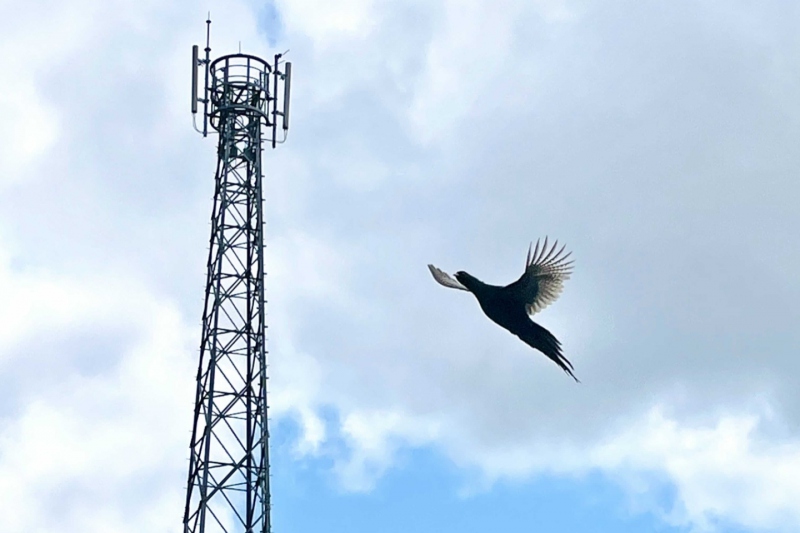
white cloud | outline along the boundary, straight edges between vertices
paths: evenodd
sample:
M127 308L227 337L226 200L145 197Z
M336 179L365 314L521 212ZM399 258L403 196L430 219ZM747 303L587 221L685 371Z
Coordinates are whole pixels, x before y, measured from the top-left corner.
M771 439L744 424L764 414L743 413L741 403L772 389L771 372L787 364L786 347L777 347L769 363L754 354L731 362L730 344L699 336L694 330L738 309L710 289L695 288L696 302L674 304L675 294L690 292L679 273L707 270L727 263L669 233L681 221L696 229L718 220L688 219L703 210L690 183L684 197L677 180L686 180L684 169L662 182L646 176L658 175L664 138L685 140L692 154L699 142L659 113L674 117L697 104L678 89L689 80L667 81L676 93L670 100L658 76L646 68L660 57L685 56L701 42L729 39L694 23L697 13L677 10L664 17L640 7L629 12L636 23L621 29L613 23L615 12L599 10L582 19L587 7L563 4L497 6L475 2L431 6L429 41L420 36L415 53L425 59L406 76L380 78L384 63L352 47L371 68L334 69L340 50L318 50L312 61L333 78L336 90L319 80L311 86L325 93L315 109L353 104L347 93L401 94L411 79L411 95L391 126L403 130L405 142L440 140L452 153L438 151L424 172L422 191L414 195L377 170L372 187L351 186L350 201L381 202L380 189L397 195L398 210L431 233L447 234L439 251L418 236L372 252L388 254L379 275L367 273L344 284L344 290L372 302L382 299L381 319L393 327L371 332L377 320L325 317L349 332L318 343L319 321L297 316L292 331L296 346L318 360L321 392L313 401L339 412L351 454L336 464L344 485L354 490L369 490L404 446L433 445L470 471L478 470L485 482L527 478L546 471L570 476L597 469L636 492L631 472L642 474L643 490L651 494L658 484L675 484L678 500L665 519L702 527L717 517L757 529L795 521L799 511L791 498L766 498L751 506L739 506L731 494L759 490L761 473L747 469L728 471L728 461L707 462L704 453L728 454L732 461L765 463L762 474L778 484L775 473L794 462L794 438ZM420 266L457 248L473 263L492 273L519 259L490 235L505 234L524 243L534 228L557 228L579 240L579 271L558 306L542 320L564 339L586 385L576 389L565 387L550 363L518 348L457 296L434 293ZM671 418L655 414L675 403L665 395L678 383L689 388L686 412L705 417L702 425L683 413ZM342 171L350 155L357 162L361 146L342 143L341 161L326 177ZM732 270L716 277L696 276L690 282L724 286L723 294L737 294L724 282ZM679 51L666 48L683 16L688 34ZM402 60L414 66L401 47L384 49L385 63ZM310 161L326 161L325 136L319 149L303 148ZM365 241L386 236L365 222L359 229ZM421 439L415 431L427 427L434 411L437 429ZM342 242L358 241L349 234L330 232ZM741 32L736 45L745 47L750 37ZM377 26L371 35L377 43L385 27ZM319 308L312 303L307 314L319 317ZM649 337L645 326L667 337ZM411 234L409 221L394 220ZM670 305L669 319L656 313ZM434 182L452 180L445 191ZM679 74L690 77L705 75L691 70ZM429 200L434 194L453 200ZM784 493L795 494L791 481ZM586 219L576 226L569 219Z
M0 431L0 510L5 532L38 531L134 531L144 529L168 530L174 525L174 510L180 506L187 431L174 431L175 427L189 428L189 407L191 403L194 330L183 323L175 308L120 280L74 280L14 273L5 266L0 271L0 286L15 291L0 304L5 328L10 325L15 337L6 336L0 350L0 373L8 373L27 363L43 365L25 385L27 393L12 418L6 419ZM64 342L46 358L27 348L43 338L58 339L71 330L89 329L96 335L120 327L134 332L131 344L120 343L94 356L112 361L108 371L87 376L74 362L87 354ZM153 478L153 472L165 477ZM140 516L131 522L131 514Z
M335 468L344 489L355 491L367 491L373 488L377 480L394 462L397 450L404 447L419 447L435 443L440 435L440 424L432 417L427 418L411 416L399 410L357 410L344 416L341 425L341 431L345 440L349 445L350 452L346 457L338 459Z
M694 531L714 531L719 524L734 524L756 531L795 531L800 525L800 439L767 437L759 428L772 423L774 417L766 404L749 412L724 414L706 423L698 423L666 415L664 406L658 405L587 445L568 439L530 439L522 442L485 446L464 436L452 420L410 415L401 411L370 412L365 410L348 414L342 422L342 431L351 451L349 456L337 462L336 469L344 488L355 491L370 490L383 473L396 461L397 451L404 447L438 447L469 472L480 472L480 477L466 480L464 495L487 490L496 482L504 480L523 480L538 474L562 475L579 478L591 472L598 472L626 488L632 511L654 513L673 525L689 527ZM674 491L674 499L666 504L658 495L666 490Z
M506 2L503 10L482 1L447 1L445 5L444 23L426 52L426 68L415 89L415 99L410 111L412 121L424 142L447 134L454 123L464 119L477 107L495 105L489 101L478 102L478 97L486 91L487 86L494 84L499 71L503 69L513 35L513 21L519 16L520 6L512 2Z
M294 417L303 432L294 446L299 455L316 454L328 437L327 430L324 420L317 412L321 404L322 382L321 369L317 360L305 353L299 352L286 337L277 342L269 342L270 350L273 354L278 353L280 357L270 356L271 377L270 404L271 414L276 420L288 416ZM275 328L274 323L270 329Z
M0 112L4 118L0 130L0 188L22 181L32 169L27 169L53 145L62 127L56 107L44 100L38 83L50 64L61 60L85 42L91 18L85 13L78 13L57 2L32 3L27 9L11 6L12 2L7 2L15 16L5 17L0 26L4 38L0 42L0 53L4 58L4 67L0 72L0 83L4 88L0 95Z
M658 482L674 484L676 494L674 506L666 516L673 523L692 526L698 530L710 530L719 521L734 523L756 530L792 531L800 528L800 441L794 438L767 438L757 429L772 418L770 411L723 414L711 424L698 425L680 422L665 415L662 408L654 408L642 420L612 437L591 451L592 463L630 484L631 480L647 480L646 473L657 473L660 479L644 483L645 489L656 489Z
M278 1L282 22L293 30L301 32L306 36L314 40L316 46L325 47L331 43L341 39L363 39L367 37L375 22L373 13L375 1L369 0L347 0L334 4L319 0Z
M295 418L301 429L297 454L331 455L344 488L370 491L407 447L436 447L468 472L479 471L477 485L550 473L576 476L597 469L626 486L635 503L673 522L703 528L722 518L750 528L795 528L800 523L797 437L766 432L770 420L797 419L796 370L796 244L795 130L783 117L796 115L787 29L769 27L778 47L748 35L749 24L724 33L688 7L654 8L630 2L595 10L570 2L345 2L279 2L294 69L293 135L268 161L268 285L273 416ZM14 67L3 71L0 134L3 258L0 262L0 377L26 390L7 389L0 438L0 513L14 531L129 531L172 529L182 496L203 268L214 142L189 138L188 45L202 42L204 11L191 18L191 5L120 2L26 3L13 28L5 17L0 48ZM561 338L585 385L574 387L547 361L488 324L468 295L444 291L431 281L423 265L439 261L499 280L517 273L528 238L556 232L575 250L579 269L558 304L541 318ZM267 56L254 5L229 1L223 10L212 5L214 54L244 49ZM662 483L676 488L674 508L646 498ZM768 392L774 412L742 405ZM678 383L687 392L683 404L667 395ZM332 427L324 410L335 412L341 427Z

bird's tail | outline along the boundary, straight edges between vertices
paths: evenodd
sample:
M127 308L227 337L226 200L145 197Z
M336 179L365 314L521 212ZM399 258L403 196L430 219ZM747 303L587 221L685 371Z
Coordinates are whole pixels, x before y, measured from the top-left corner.
M521 340L530 346L540 351L552 360L577 382L581 382L573 373L574 368L570 361L566 359L562 353L561 344L555 336L546 329L532 321L528 321L522 333L517 335Z

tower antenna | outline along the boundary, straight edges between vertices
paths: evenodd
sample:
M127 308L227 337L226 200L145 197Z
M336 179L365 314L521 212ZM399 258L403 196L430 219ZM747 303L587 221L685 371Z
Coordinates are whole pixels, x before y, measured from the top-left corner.
M284 134L288 124L288 102L277 102L279 82L284 83L283 99L288 98L291 67L287 62L282 73L276 59L274 66L256 56L239 53L210 60L210 13L206 30L205 59L200 60L197 46L192 47L192 113L196 115L199 101L203 103L203 137L208 135L208 124L218 134L217 161L198 371L184 518L184 533L270 533L269 436L267 410L267 363L264 282L264 232L262 156L264 139L276 144L276 118L282 114ZM205 66L203 98L198 98L198 68Z

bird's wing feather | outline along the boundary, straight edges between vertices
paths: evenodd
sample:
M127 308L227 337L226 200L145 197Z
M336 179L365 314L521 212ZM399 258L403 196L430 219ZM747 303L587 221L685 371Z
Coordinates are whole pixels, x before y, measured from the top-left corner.
M468 291L468 289L448 274L439 269L429 263L428 267L435 280L440 284L446 287L451 288Z
M530 246L528 252L525 271L520 278L509 287L518 292L526 304L526 310L529 315L534 315L555 301L563 290L563 283L571 277L574 261L567 261L572 252L564 254L565 245L559 249L557 240L550 248L547 237L542 244L538 239L533 253Z

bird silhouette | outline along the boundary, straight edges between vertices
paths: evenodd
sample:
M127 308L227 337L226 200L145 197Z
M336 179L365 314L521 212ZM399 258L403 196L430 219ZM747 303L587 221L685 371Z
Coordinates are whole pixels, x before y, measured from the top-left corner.
M533 245L529 246L525 269L521 277L511 284L504 286L489 285L464 271L457 272L454 278L431 264L428 267L435 280L445 287L468 291L476 297L481 308L491 320L518 337L529 346L540 351L552 360L576 381L580 382L573 372L573 365L563 356L560 343L556 337L543 327L532 321L531 317L555 301L563 290L563 283L572 275L574 260L567 261L572 252L563 255L565 244L557 251L557 240L550 248L546 237L541 247L538 240L532 254Z

